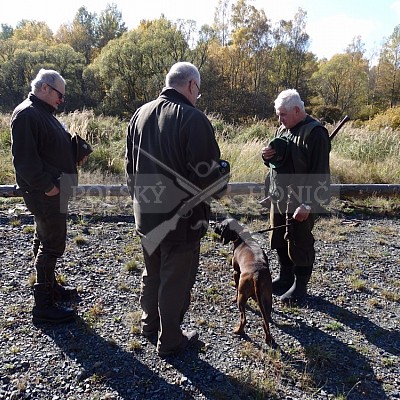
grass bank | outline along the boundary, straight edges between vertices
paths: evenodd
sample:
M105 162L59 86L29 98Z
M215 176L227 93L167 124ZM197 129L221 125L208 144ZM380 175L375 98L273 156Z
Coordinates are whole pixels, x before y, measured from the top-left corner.
M332 142L331 161L332 179L334 183L400 183L400 130L386 127L380 127L375 124L359 126L350 120L342 129ZM106 116L95 116L92 111L86 110L58 116L71 132L77 132L93 144L94 152L82 171L81 181L93 183L124 183L124 159L125 137L128 121ZM232 169L231 182L263 182L268 171L261 161L261 148L272 139L276 127L271 121L253 121L242 125L229 124L217 115L209 115L216 132L223 158L230 161ZM9 123L10 114L0 114L0 153L2 161L0 184L14 184L14 177L10 147L11 143ZM335 126L327 126L331 132Z

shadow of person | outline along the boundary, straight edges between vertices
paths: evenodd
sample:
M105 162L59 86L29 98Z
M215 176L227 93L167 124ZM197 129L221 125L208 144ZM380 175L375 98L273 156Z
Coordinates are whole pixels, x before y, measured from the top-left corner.
M372 399L383 400L388 398L382 386L382 382L376 375L368 359L351 345L346 343L314 326L308 324L294 315L292 323L282 323L275 321L275 327L298 340L303 349L304 357L302 361L290 354L282 350L282 357L303 375L305 370L311 378L315 386L332 396L343 395L349 400ZM286 319L291 319L290 315L285 314Z
M195 387L197 393L200 393L208 399L219 399L240 400L244 398L255 398L255 396L251 397L252 389L239 380L229 377L221 371L215 368L206 361L208 351L212 352L214 349L205 349L205 345L200 339L197 345L187 349L184 353L166 358L166 361L170 364L186 378L189 384ZM205 361L198 356L200 352L204 353Z
M335 304L330 302L325 299L318 297L312 297L312 301L309 302L308 307L329 315L336 320L352 329L361 333L371 343L385 351L399 357L400 354L400 330L388 330L376 324L366 317L352 312L345 308L340 307Z
M53 340L56 345L70 358L80 365L81 371L77 378L79 382L91 377L95 377L117 392L124 399L151 399L154 392L159 396L165 394L164 398L181 398L190 399L181 387L170 384L145 365L132 353L125 351L112 342L106 340L94 332L83 319L79 318L74 323L58 325L36 324L36 327Z

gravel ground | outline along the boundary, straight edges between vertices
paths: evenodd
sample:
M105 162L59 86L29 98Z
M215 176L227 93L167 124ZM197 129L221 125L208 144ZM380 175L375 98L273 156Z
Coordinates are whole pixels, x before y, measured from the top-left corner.
M56 326L44 325L34 326L31 321L32 296L28 283L33 271L30 249L33 221L22 205L13 204L11 209L0 211L1 288L0 293L1 324L0 335L0 399L7 399L260 399L400 399L400 368L399 297L400 248L398 240L400 220L369 217L349 220L333 217L320 220L315 228L317 259L310 287L310 295L302 307L284 308L275 297L271 332L279 348L270 350L264 343L264 334L257 305L252 301L248 303L246 337L234 335L232 331L239 318L237 307L233 302L232 272L228 260L232 248L217 243L210 230L202 244L201 265L193 293L192 304L184 322L184 327L199 330L200 342L181 355L164 360L157 356L154 344L141 337L138 330L140 317L139 296L142 259L134 229L133 219L129 216L99 217L71 212L66 253L57 270L71 284L80 288L81 300L75 306L79 315L78 322ZM275 254L268 249L265 235L257 233L256 238L269 255L271 272L274 277L278 269ZM253 225L253 230L265 228L265 224ZM247 215L241 222L253 219Z

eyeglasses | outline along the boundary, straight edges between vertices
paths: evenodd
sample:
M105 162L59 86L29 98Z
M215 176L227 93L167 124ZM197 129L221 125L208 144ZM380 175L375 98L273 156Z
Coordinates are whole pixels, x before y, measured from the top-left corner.
M193 79L193 81L195 84L198 90L198 94L197 99L201 98L200 88L199 87L196 81Z
M58 95L59 100L65 99L65 94L62 93L51 85L47 83L46 83L49 87L55 91Z

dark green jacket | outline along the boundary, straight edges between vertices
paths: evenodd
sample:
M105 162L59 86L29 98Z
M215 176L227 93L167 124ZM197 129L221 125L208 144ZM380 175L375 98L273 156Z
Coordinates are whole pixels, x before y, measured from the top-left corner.
M71 184L76 184L77 170L71 142L71 136L53 114L54 108L30 93L27 98L15 108L11 118L12 140L12 152L17 184L23 191L34 192L49 192L55 185L59 186L61 175L65 174Z
M217 193L204 194L209 202L212 195L222 195L228 183L223 181L219 166L220 150L215 138L214 129L204 113L194 107L183 95L171 88L165 88L157 99L142 106L133 115L127 128L126 162L127 183L134 202L134 213L137 231L150 240L160 243L161 241L183 243L199 240L207 230L211 207L204 201L194 201L189 209L182 209L183 203L193 201L194 194L189 189L191 184L201 190L206 189L221 178L221 184L217 185Z
M287 187L289 184L294 189L292 209L295 209L298 205L302 203L310 205L313 211L318 213L321 209L320 206L329 203L330 197L330 166L329 157L331 146L328 132L324 126L308 115L304 120L291 129L287 129L282 126L277 130L276 136L286 138L288 142L286 162L279 168L270 168L270 176L269 193L274 201L281 204L280 208L284 208L286 203ZM269 166L268 160L264 163Z

